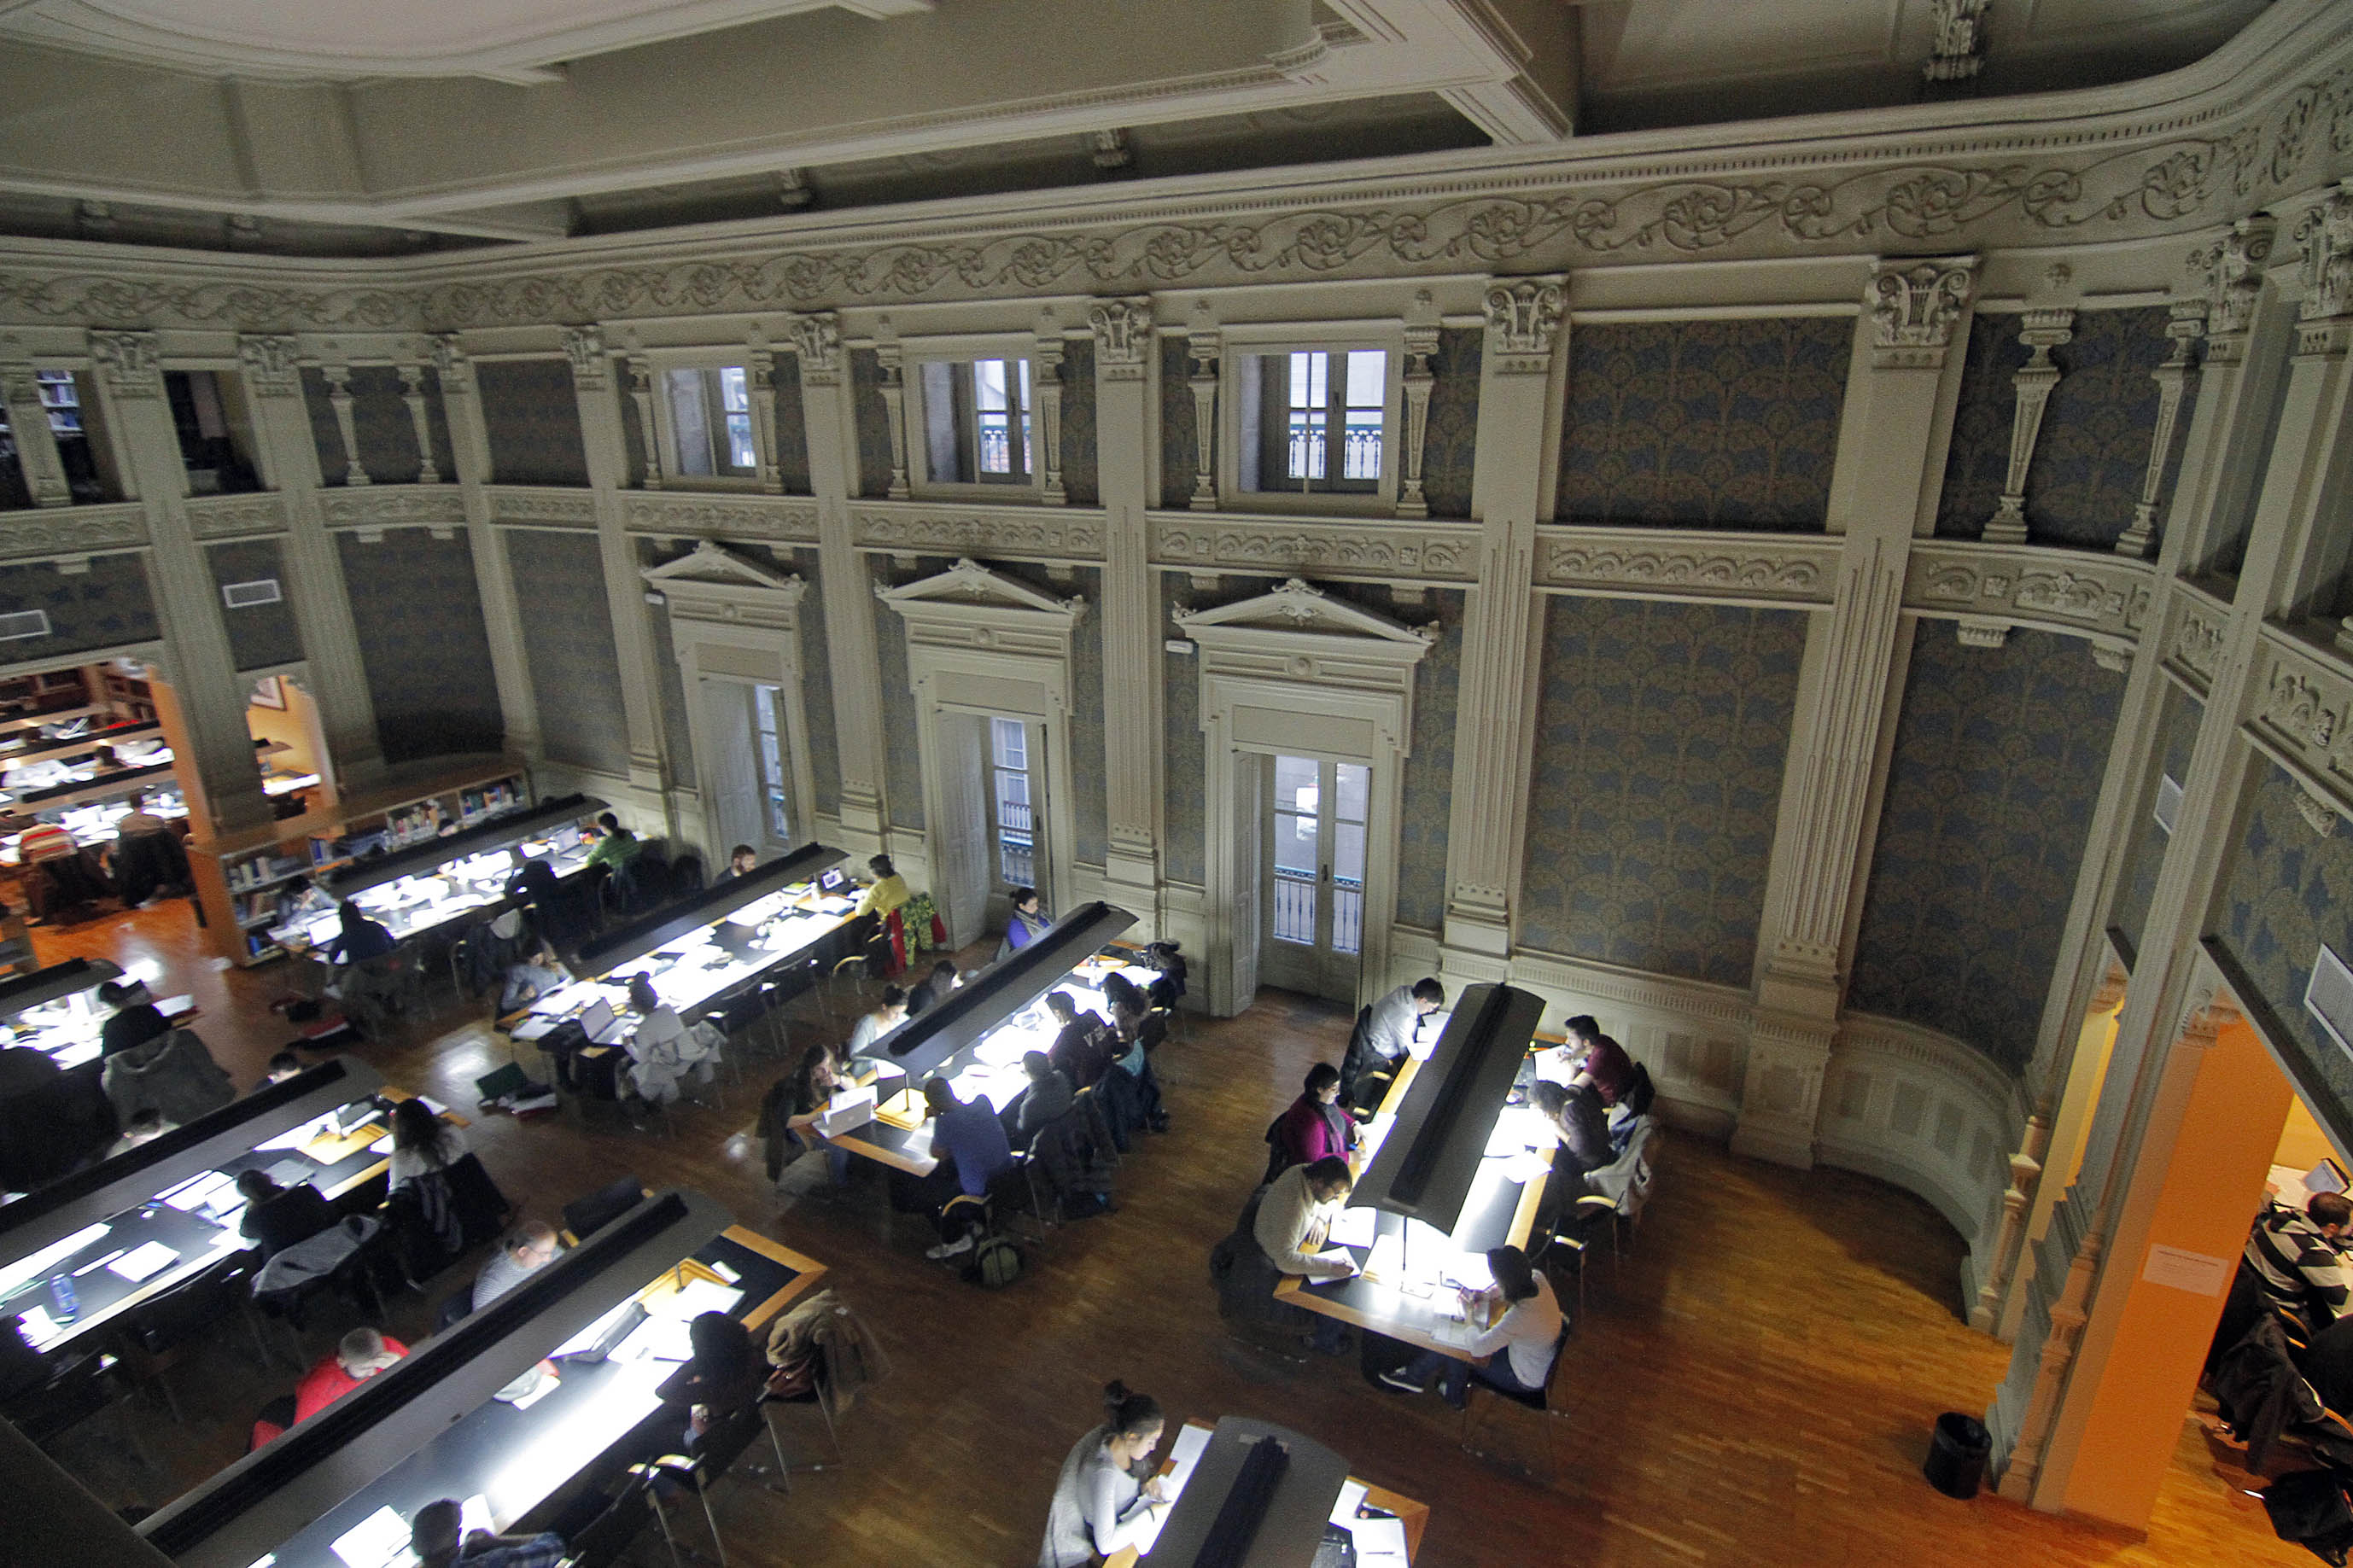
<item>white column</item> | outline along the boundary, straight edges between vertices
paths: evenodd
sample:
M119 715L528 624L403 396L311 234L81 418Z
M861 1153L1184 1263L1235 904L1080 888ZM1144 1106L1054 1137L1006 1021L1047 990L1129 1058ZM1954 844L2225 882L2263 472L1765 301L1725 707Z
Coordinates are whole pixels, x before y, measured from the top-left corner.
M804 406L811 488L818 510L820 591L823 598L828 661L840 771L839 820L852 852L877 850L887 843L888 823L880 666L871 579L852 537L849 506L857 483L857 441L852 402L847 384L837 316L828 313L797 317L792 325Z
M374 710L335 539L323 525L318 493L322 484L317 448L301 391L298 343L290 336L241 338L239 354L264 482L281 496L288 527L283 549L288 594L310 669L310 684L339 798L381 773L383 760Z
M1851 378L1838 443L1828 528L1845 536L1832 609L1812 617L1768 872L1746 1074L1732 1145L1736 1152L1801 1167L1810 1165L1823 1077L1841 1002L1840 957L1857 897L1865 829L1883 781L1881 734L1889 716L1892 676L1903 648L1902 591L1911 540L1928 504L1922 475L1934 437L1949 345L1972 295L1975 258L1878 263L1865 299L1869 351Z
M1468 595L1464 622L1448 843L1447 899L1440 963L1447 976L1466 982L1502 980L1511 942L1533 726L1531 703L1541 629L1532 580L1536 523L1547 511L1543 456L1556 354L1565 320L1566 290L1560 279L1500 280L1485 294L1485 350L1477 423L1475 489L1482 531L1479 580Z
M1035 358L1038 376L1037 398L1040 432L1042 500L1049 505L1067 505L1068 498L1062 477L1061 434L1063 346L1059 329L1053 322L1050 319L1038 336Z
M509 558L491 517L486 487L492 478L486 427L471 366L454 333L434 339L433 354L452 442L454 466L468 519L468 534L502 717L506 750L532 763L542 757L541 730L522 639L520 609Z
M185 509L185 470L151 332L91 332L90 344L117 462L143 501L153 545L148 560L153 595L166 645L167 671L185 733L174 736L178 773L197 833L209 837L268 822L271 816L247 725L245 684L236 673L219 593Z
M563 347L571 365L589 482L596 500L596 530L619 671L628 752L628 784L668 814L671 809L665 790L667 753L663 743L659 668L656 661L635 545L626 533L620 495L626 478L626 459L618 405L612 384L610 362L600 328L590 326L565 330Z
M902 350L893 337L884 337L875 346L888 427L892 468L887 495L892 500L910 498L908 445L905 425ZM880 325L881 331L889 331L887 318Z
M1404 518L1426 518L1429 514L1424 492L1423 468L1428 412L1435 377L1430 365L1439 345L1438 325L1408 323L1404 335L1403 424L1399 451L1399 486L1395 515ZM1430 296L1424 290L1419 298L1426 301Z
M326 384L345 459L345 485L352 487L367 486L371 480L360 460L357 449L353 399L348 388L350 368L344 365L332 364L321 367Z
M2013 374L2014 399L2013 426L2005 486L1994 516L1986 524L1982 537L1989 542L2025 542L2029 534L2023 510L2026 478L2048 400L2062 374L2050 359L2050 350L2071 341L2073 310L2062 308L2023 311L2019 341L2031 350L2029 361Z
M403 399L410 416L414 436L420 456L420 468L416 483L438 484L440 477L432 445L429 420L424 389L424 366L417 364L402 363L396 368L403 386Z
M651 490L663 489L663 474L659 438L655 421L652 373L649 361L641 354L632 353L627 357L626 365L631 399L638 418L639 446L644 475L642 489Z
M1197 473L1188 508L1198 510L1217 510L1219 506L1216 449L1219 432L1217 397L1220 379L1221 335L1205 323L1187 333L1187 347L1190 363L1189 388L1195 410Z
M1158 895L1163 765L1164 694L1161 684L1159 597L1151 562L1148 508L1157 486L1148 462L1156 415L1156 336L1151 300L1106 300L1091 309L1088 321L1094 336L1099 486L1106 520L1101 633L1103 646L1105 776L1107 819L1106 878L1110 897L1155 926L1161 916Z
M2154 539L2160 489L2182 405L2191 362L2192 345L2204 334L2209 305L2200 300L2176 302L2170 306L2168 336L2175 345L2167 362L2150 374L2160 388L2160 400L2140 498L2136 505L2134 523L2116 541L2116 552L2138 559L2148 555Z

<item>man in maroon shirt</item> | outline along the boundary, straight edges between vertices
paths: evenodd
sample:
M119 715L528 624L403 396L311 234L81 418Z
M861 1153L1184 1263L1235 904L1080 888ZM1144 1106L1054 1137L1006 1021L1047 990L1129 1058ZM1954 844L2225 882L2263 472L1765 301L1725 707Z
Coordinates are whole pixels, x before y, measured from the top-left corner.
M1580 1064L1570 1082L1590 1082L1606 1107L1614 1107L1632 1084L1635 1066L1620 1042L1601 1032L1596 1017L1586 1014L1567 1019L1565 1027L1572 1054L1582 1051Z

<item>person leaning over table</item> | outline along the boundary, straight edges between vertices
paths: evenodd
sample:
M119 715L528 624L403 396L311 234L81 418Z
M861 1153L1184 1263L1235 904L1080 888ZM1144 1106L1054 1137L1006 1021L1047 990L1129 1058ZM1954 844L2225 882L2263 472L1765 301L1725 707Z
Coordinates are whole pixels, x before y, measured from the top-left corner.
M1068 991L1055 990L1044 997L1044 1005L1059 1026L1057 1037L1047 1053L1053 1065L1061 1070L1078 1089L1092 1087L1100 1081L1113 1061L1110 1026L1092 1009L1082 1012Z
M328 949L329 962L357 966L395 952L398 943L387 927L370 918L353 902L347 900L339 906L340 931Z
M1039 1131L1072 1110L1076 1093L1071 1082L1045 1052L1032 1050L1024 1053L1022 1066L1029 1083L999 1113L1012 1145L1026 1150Z
M858 1018L845 1048L845 1056L855 1057L868 1052L881 1037L897 1028L909 1016L908 994L901 986L892 984L884 986L877 1005Z
M417 1568L554 1568L565 1557L568 1548L561 1537L550 1531L532 1536L494 1536L480 1530L462 1538L462 1504L445 1498L424 1505L411 1519L410 1549L417 1560Z
M642 847L642 844L630 830L621 826L616 815L607 811L596 818L597 841L584 863L584 870L602 865L617 867L634 857Z
M641 1020L624 1044L631 1063L630 1082L638 1096L652 1103L669 1103L680 1099L679 1081L691 1072L701 1082L710 1082L713 1072L707 1037L687 1026L676 1010L661 1000L648 974L640 973L629 979L628 1005Z
M904 880L897 872L889 856L878 854L867 862L874 879L863 891L852 911L853 918L870 915L882 921L911 900L912 893Z
M659 1431L656 1454L684 1451L691 1454L702 1436L715 1423L751 1408L762 1394L768 1370L765 1355L741 1321L723 1310L709 1310L699 1314L687 1324L691 1358L659 1385L656 1394L665 1406L683 1418L680 1426ZM674 1442L670 1434L674 1430L681 1434Z
M1518 1247L1504 1246L1488 1249L1485 1255L1494 1283L1479 1292L1458 1289L1457 1294L1469 1321L1476 1327L1490 1310L1497 1313L1493 1321L1475 1333L1464 1349L1476 1360L1467 1363L1433 1350L1424 1351L1409 1365L1379 1373L1381 1383L1408 1394L1424 1393L1433 1373L1439 1375L1441 1394L1450 1406L1461 1410L1467 1402L1469 1379L1473 1376L1508 1394L1533 1394L1542 1391L1550 1373L1564 1319L1548 1280L1535 1272Z
M1336 1105L1340 1079L1338 1068L1321 1061L1310 1068L1303 1080L1303 1092L1275 1122L1269 1137L1281 1168L1310 1164L1332 1155L1345 1159L1357 1145L1357 1123Z
M924 980L908 993L906 1017L918 1017L943 1000L954 990L961 987L962 978L953 959L942 958L934 963Z
M1157 1509L1166 1501L1163 1484L1155 1473L1155 1455L1166 1429L1165 1415L1155 1399L1129 1392L1124 1383L1114 1381L1104 1387L1104 1419L1074 1445L1058 1474L1038 1568L1082 1568L1137 1543Z
M947 1079L936 1076L927 1079L923 1089L933 1124L932 1150L937 1164L916 1188L915 1203L936 1217L958 1194L985 1197L996 1178L1013 1166L1012 1151L1002 1122L985 1100L959 1100ZM969 1250L974 1242L968 1230L949 1237L944 1228L942 1243L927 1250L927 1258L941 1259Z
M302 1062L293 1050L278 1051L269 1059L264 1079L257 1085L257 1089L285 1081L298 1076L305 1069Z
M557 892L558 881L548 859L530 857L517 845L509 848L512 870L502 890L504 898L535 904Z
M525 1221L513 1228L501 1239L498 1250L480 1270L472 1288L472 1310L478 1312L516 1287L555 1258L560 1247L554 1228L543 1221Z
M781 1129L786 1140L805 1150L823 1149L827 1161L830 1185L838 1193L849 1185L849 1152L834 1145L814 1124L842 1081L837 1077L831 1048L821 1043L807 1047L797 1069L771 1090L771 1098L780 1098ZM764 1105L763 1126L776 1120Z
M1614 1107L1633 1083L1634 1063L1620 1044L1602 1032L1596 1018L1587 1014L1567 1019L1564 1029L1568 1038L1568 1049L1578 1060L1570 1082L1586 1081L1594 1086L1605 1109Z
M111 1057L138 1047L168 1033L172 1026L160 1012L143 982L133 978L103 983L97 988L97 1000L114 1010L100 1026L101 1057Z
M1370 1110L1420 1041L1419 1033L1424 1020L1444 1005L1444 989L1434 977L1426 977L1408 986L1399 986L1371 1005L1352 1037L1342 1067L1341 1101L1354 1109Z
M727 866L716 880L720 884L747 875L757 867L757 852L751 845L738 844L731 849Z
M528 951L522 961L508 967L501 992L500 1009L501 1016L524 1007L572 982L568 972L556 957L552 948L543 940Z
M235 1179L235 1187L247 1205L238 1227L241 1237L255 1243L264 1260L335 1225L338 1215L332 1205L309 1182L299 1183L290 1188L280 1186L266 1171L256 1168L241 1171Z
M322 1357L299 1379L295 1392L295 1419L298 1423L315 1415L360 1386L364 1382L394 1365L410 1352L404 1343L365 1325L346 1332L334 1351Z
M1000 960L1027 946L1050 930L1052 922L1043 910L1039 896L1034 888L1018 886L1010 894L1011 909L1008 931L994 959Z
M1585 1193L1585 1177L1611 1163L1615 1155L1599 1094L1588 1083L1566 1086L1542 1080L1531 1089L1529 1103L1540 1113L1556 1145L1552 1162L1556 1191L1547 1193L1547 1208L1555 1208Z
M1266 1257L1281 1273L1314 1280L1344 1279L1360 1271L1344 1251L1324 1257L1331 1227L1353 1189L1353 1175L1345 1158L1330 1156L1286 1170L1263 1190L1252 1234ZM1346 1325L1329 1316L1314 1312L1311 1340L1316 1350L1337 1354L1346 1346Z

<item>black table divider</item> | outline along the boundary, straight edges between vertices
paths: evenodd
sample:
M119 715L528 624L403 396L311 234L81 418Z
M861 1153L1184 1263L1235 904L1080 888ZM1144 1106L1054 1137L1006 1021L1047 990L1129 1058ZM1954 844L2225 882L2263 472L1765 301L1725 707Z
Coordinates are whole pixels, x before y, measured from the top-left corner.
M338 900L403 877L426 873L452 861L503 848L592 815L607 806L605 800L577 793L527 807L511 809L457 833L414 844L378 858L359 861L319 878L320 889Z
M659 910L617 928L582 945L571 970L581 980L596 979L731 912L795 882L809 879L846 858L849 852L811 842L741 877L717 883L685 902Z
M1135 922L1134 914L1097 900L1076 909L1021 949L980 972L979 975L875 1043L867 1054L906 1071L911 1085L960 1050L976 1043L1006 1018L1049 992L1082 961L1112 942Z

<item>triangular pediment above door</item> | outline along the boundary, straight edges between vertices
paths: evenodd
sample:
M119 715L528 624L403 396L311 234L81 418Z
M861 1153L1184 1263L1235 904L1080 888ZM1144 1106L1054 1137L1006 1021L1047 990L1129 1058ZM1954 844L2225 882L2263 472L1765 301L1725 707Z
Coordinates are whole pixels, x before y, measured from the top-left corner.
M684 586L765 590L786 594L796 603L807 587L805 580L796 574L783 574L763 566L723 544L705 539L688 553L657 566L642 569L640 575L649 584L663 588Z
M1176 629L1208 649L1270 649L1312 642L1325 652L1342 648L1353 656L1379 662L1409 665L1419 661L1436 639L1436 628L1409 626L1333 596L1299 578L1291 578L1267 593L1235 603L1199 610L1172 612Z
M967 612L1014 612L1052 617L1066 628L1082 618L1086 605L1083 597L1058 598L1011 577L997 573L969 558L963 558L944 571L896 587L875 586L876 597L910 619L955 618Z

